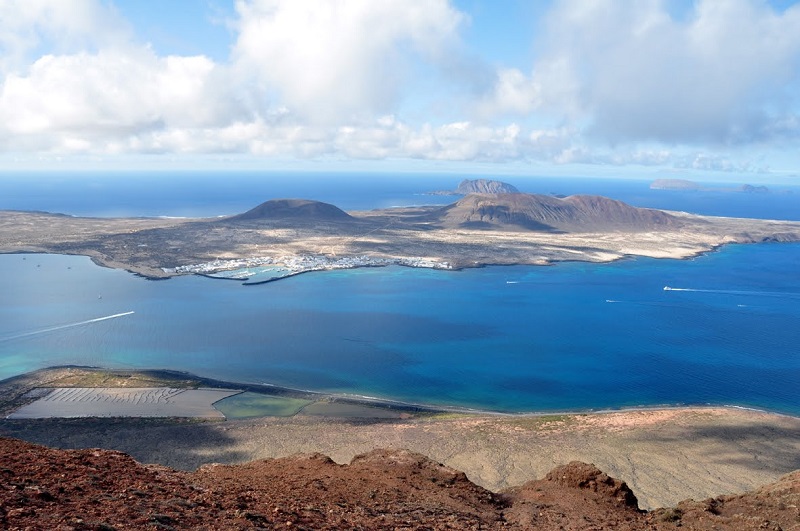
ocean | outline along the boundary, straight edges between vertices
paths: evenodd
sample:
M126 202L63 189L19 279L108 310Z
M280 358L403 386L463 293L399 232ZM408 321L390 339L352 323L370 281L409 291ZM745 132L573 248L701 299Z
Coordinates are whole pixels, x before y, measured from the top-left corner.
M582 194L604 195L624 201L635 206L684 211L707 215L796 220L800 220L800 185L770 185L771 194L756 194L725 192L740 184L711 183L706 186L720 190L692 192L649 190L650 181L569 177L504 177L449 174L290 173L225 172L151 172L84 173L66 172L5 172L0 180L0 210L36 210L82 216L151 216L206 217L230 215L243 212L269 199L286 198L304 198L328 202L346 210L364 210L402 206L451 203L456 199L452 196L425 195L425 192L454 189L463 178L487 178L507 181L524 192L561 195Z
M733 245L691 260L629 259L610 264L562 263L548 267L490 267L453 272L394 267L311 273L264 285L244 286L234 281L191 276L152 282L125 272L97 267L88 258L48 255L1 255L0 265L0 379L45 366L69 363L115 367L176 369L216 378L423 403L509 412L593 410L662 405L727 404L800 415L800 244ZM0 183L0 208L47 210L79 215L215 216L240 212L273 197L309 197L350 209L451 202L453 198L420 193L454 187L462 176L337 175L263 176L231 174L182 175L175 181L162 174L69 176L57 175L16 176ZM601 193L633 204L716 215L799 219L800 193L673 192L649 190L647 181L507 178L524 191L544 193Z

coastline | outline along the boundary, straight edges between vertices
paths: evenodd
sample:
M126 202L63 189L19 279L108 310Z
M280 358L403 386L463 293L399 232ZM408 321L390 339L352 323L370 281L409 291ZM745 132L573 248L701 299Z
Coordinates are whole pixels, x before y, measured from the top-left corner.
M217 275L230 269L213 270L207 273L199 272L174 273L162 270L155 274L151 268L142 268L125 264L117 264L105 263L88 254L69 254L73 256L87 256L98 266L113 269L121 269L136 276L153 281L160 281L183 276L197 276L215 280L235 281L246 286L253 286L271 283L315 272L389 267L393 266L454 272L491 267L531 266L538 267L552 267L562 263L576 262L594 264L608 264L625 260L634 260L638 258L650 258L668 260L691 260L700 256L716 252L730 245L782 244L800 243L800 240L768 242L745 242L733 241L711 244L701 249L693 249L684 253L674 253L667 255L654 256L645 252L634 252L623 254L615 254L609 253L601 257L594 256L577 257L571 256L554 259L539 259L527 261L503 262L478 262L470 264L460 264L443 267L420 266L403 263L393 263L358 265L346 267L324 268L315 268L290 272L284 275L252 282L247 278L230 278ZM0 254L62 254L43 251L34 253L22 252L0 252ZM204 264L194 264L199 267Z
M453 293L441 298L444 305L423 309L422 316L436 322L444 310L460 317L452 320L461 323L485 325L478 307L466 311L462 317L460 311L461 301L469 301L473 293L484 293L499 300L519 297L521 302L545 298L544 304L537 304L537 308L557 308L563 314L583 319L585 314L590 319L609 320L609 326L613 325L611 317L619 315L637 315L645 309L658 308L655 304L642 309L638 304L643 301L674 304L679 303L693 311L698 302L711 303L728 311L724 317L732 316L745 327L737 326L727 338L739 337L735 330L755 330L740 341L736 339L736 345L748 345L751 337L757 338L763 323L758 320L761 306L782 304L779 308L788 317L797 316L791 298L784 303L773 298L761 300L744 300L738 296L687 293L665 294L661 291L665 284L687 288L705 288L734 289L721 283L715 285L713 276L722 267L731 267L730 271L746 270L749 264L784 264L792 262L781 258L796 257L799 249L796 244L783 245L731 245L711 256L686 262L674 260L657 261L649 259L625 260L617 265L605 266L570 264L554 268L502 267L468 270L458 275L444 275L439 272L405 268L396 268L358 272L336 272L300 279L300 283L276 286L277 290L257 290L253 293L238 286L224 283L208 283L205 279L188 277L164 285L162 290L160 284L148 286L127 273L97 270L89 260L53 257L46 261L44 257L38 258L6 257L10 263L7 272L20 270L22 274L31 274L41 288L42 297L61 291L60 280L62 274L73 278L81 275L93 280L95 274L120 283L133 293L173 294L176 301L186 300L183 292L194 294L211 302L217 300L214 294L219 292L232 302L245 301L240 312L235 315L229 313L229 321L221 322L218 317L209 317L210 321L227 330L237 329L236 336L231 336L237 352L253 352L251 369L242 364L243 370L237 365L229 366L225 359L227 344L221 344L213 351L220 354L209 362L195 363L192 357L192 348L184 348L183 337L190 341L195 337L190 328L196 321L192 308L182 303L167 312L162 311L160 305L151 306L150 297L130 300L113 295L112 288L103 284L88 290L91 294L80 300L87 305L83 319L112 315L124 310L137 309L137 317L105 323L96 331L116 334L113 338L116 345L126 345L126 338L148 338L147 332L154 323L176 323L168 328L182 330L181 334L164 335L164 341L174 341L174 352L167 358L169 365L156 358L140 358L123 356L112 350L96 356L90 350L83 356L59 356L57 344L47 359L37 361L35 348L39 343L54 342L47 337L36 338L34 342L3 345L9 360L18 354L20 362L4 364L3 377L39 367L64 363L126 368L175 367L234 382L242 381L254 384L268 383L293 387L298 391L317 391L341 393L340 401L358 402L360 395L369 395L378 400L409 402L412 407L441 408L444 403L463 407L459 411L474 413L486 408L500 413L516 412L548 414L569 413L589 413L607 406L612 410L624 407L718 406L728 404L757 407L785 414L796 415L800 411L796 399L789 390L793 387L791 372L783 370L782 386L767 385L762 393L756 384L743 388L746 392L740 393L737 387L725 388L728 372L722 372L714 379L701 370L686 371L692 383L708 378L710 387L693 386L685 392L671 391L676 386L669 386L669 379L652 377L656 387L644 388L617 386L606 391L596 379L585 382L577 375L558 382L555 388L562 396L543 390L536 375L525 374L527 382L519 378L519 395L502 395L499 382L505 382L501 378L513 377L513 364L498 364L495 368L483 366L483 354L486 350L473 346L472 337L485 337L469 326L446 328L435 326L428 331L424 321L416 320L416 312L406 322L397 320L406 316L387 315L378 321L353 318L346 312L358 311L365 306L358 297L360 285L373 285L390 286L399 293L406 293L407 287L430 286L447 288ZM469 356L468 372L475 375L475 379L458 378L445 383L447 393L425 388L401 387L387 380L383 371L395 368L384 365L363 369L356 365L338 381L317 377L314 373L322 370L337 371L338 357L315 353L342 352L346 362L358 359L373 363L370 357L387 339L394 340L398 330L425 330L424 341L430 341L451 336L465 343L449 345L446 352L450 357ZM305 337L304 327L290 328L285 324L299 322L300 313L295 314L293 298L298 293L303 293L303 302L317 293L324 294L335 293L335 300L354 301L348 306L338 307L346 318L336 314L336 319L326 320L330 313L322 313L319 321L313 320L309 332L322 332L322 340L304 339L301 345L310 364L299 367L302 372L297 374L282 372L282 367L271 368L269 364L292 351L293 344L288 340L296 337ZM640 355L640 341L619 344L616 334L601 344L609 352L624 352L627 365L637 367L647 378L660 366L646 363ZM497 338L486 345L499 346L518 330L527 330L523 325L528 319L527 315L538 315L534 309L517 319L513 318L514 308L508 308L509 317L498 326L505 334L494 333ZM601 371L607 366L603 358L592 353L603 331L598 327L598 334L587 338L584 348L576 349L570 354ZM236 337L248 338L248 331L255 328L262 320L259 311L262 307L270 312L269 325L271 333L263 339L269 342L240 347ZM764 344L779 349L778 337L782 342L797 337L792 328L767 326L764 339L754 340L753 349ZM673 330L654 339L647 326L637 326L632 332L643 331L640 340L652 340L660 356L680 358L676 351L658 348L666 341L678 341L680 337ZM587 297L581 294L571 298L560 298L567 281L573 287L573 281L581 281L586 272L597 275L590 285L594 286ZM20 331L40 331L51 325L70 323L69 314L46 315L39 328L25 328L25 322L16 325ZM537 345L546 340L526 332L512 346L521 353L526 352L527 345ZM410 358L416 356L416 346L410 342L398 344L397 348ZM575 394L569 380L579 381L594 393ZM749 355L755 351L742 349L739 364L753 360L754 368L758 370L756 358ZM554 352L564 340L553 336L552 341L547 338L547 352ZM627 293L628 278L633 279L644 287L640 292ZM708 273L694 280L682 274L684 269ZM772 277L791 281L793 277L790 267L786 272ZM585 313L564 313L564 308L588 308ZM397 374L412 381L417 376L404 369ZM269 352L275 350L264 364L260 364L258 355ZM622 375L623 385L630 381L623 370L613 372ZM324 312L337 307L329 303L319 309ZM608 299L618 300L625 304L605 304ZM693 346L687 343L683 347L690 356ZM788 289L789 283L783 287L769 287L772 291ZM643 267L646 274L640 282L638 271ZM377 293L382 301L386 290L382 287ZM141 350L146 357L159 350ZM79 330L68 331L83 342L83 337L78 336ZM480 378L488 370L493 374L491 378ZM311 307L304 302L300 306L305 311ZM737 289L755 289L741 284ZM728 370L728 365L720 363L722 371ZM519 281L525 285L505 286ZM610 381L615 381L613 374L609 371ZM351 338L362 340L357 343L351 342ZM370 374L380 375L373 381ZM42 263L41 270L35 268L38 263ZM541 279L557 282L541 283ZM564 324L564 330L570 328L571 324ZM409 303L415 300L404 295ZM430 348L439 347L431 341ZM497 356L502 356L504 351L497 351ZM785 335L773 334L784 330ZM707 390L693 393L693 389ZM776 357L783 351L775 350ZM739 377L737 372L730 372L735 377ZM428 356L432 361L440 358ZM29 350L32 356L24 357ZM795 284L790 291L797 291ZM618 358L610 358L613 364ZM438 374L429 370L426 374ZM663 388L657 385L665 381ZM99 301L98 293L104 295ZM619 391L631 388L630 392ZM22 294L33 292L22 290ZM439 374L448 374L440 370ZM558 376L546 376L553 379Z
M539 267L552 267L562 263L580 262L584 263L605 264L640 258L651 258L671 260L690 260L703 255L716 252L729 245L748 245L757 243L732 241L711 245L703 249L695 249L682 254L676 253L669 256L653 256L643 253L635 253L613 255L609 254L601 258L595 257L586 257L580 258L573 256L555 259L508 262L477 262L470 264L454 264L447 267L437 267L417 265L406 263L384 263L331 268L315 268L289 272L284 275L252 282L247 278L234 278L222 276L218 274L230 270L226 268L217 269L206 272L173 272L171 267L157 269L107 261L90 252L67 253L44 250L33 250L7 251L0 249L0 254L11 255L32 255L41 254L46 255L83 256L89 258L95 265L105 268L125 271L137 277L150 281L162 281L184 276L196 276L211 279L237 282L245 286L256 286L276 282L311 273L338 270L348 270L389 267L393 266L455 272L492 267L532 266ZM760 242L763 243L798 243L800 240L781 242ZM204 264L195 264L188 267L198 267Z
M800 242L800 222L705 216L675 211L657 211L674 221L666 226L626 224L568 226L560 231L538 231L511 224L480 228L467 224L429 221L430 210L404 208L349 212L352 221L329 226L314 219L294 218L290 222L280 219L238 220L234 219L94 218L66 217L45 213L0 211L0 253L46 253L88 256L97 265L124 270L154 280L183 274L214 273L238 268L268 264L286 269L290 276L308 271L396 265L454 270L491 265L547 265L568 261L606 263L630 257L684 259L708 253L728 243Z
M409 449L463 471L478 485L497 491L540 477L557 465L576 460L592 463L630 484L644 508L666 507L686 498L698 499L750 490L800 467L800 417L736 407L676 407L672 406L603 411L532 414L500 414L488 412L407 409L405 415L369 417L298 412L290 416L267 416L224 421L126 417L18 420L0 419L0 434L59 448L104 448L124 451L140 461L189 471L209 462L231 464L315 452L326 454L339 463L347 463L356 455L377 448ZM178 371L139 371L140 378L166 378L172 385L197 385L198 381ZM11 386L20 391L36 379L30 373L0 382L4 395ZM345 397L368 408L401 406L375 402L366 397ZM305 395L305 391L271 388L273 392ZM95 378L103 371L94 370Z
M201 388L239 391L272 397L301 399L313 402L323 402L382 409L412 415L454 415L509 418L540 418L558 416L578 416L620 414L642 412L675 411L736 410L796 419L800 421L800 415L757 407L735 404L663 404L628 406L617 408L564 409L533 411L504 411L448 405L404 401L372 396L347 393L336 393L287 387L268 383L250 383L216 379L196 375L187 371L168 369L117 369L94 366L68 365L58 365L39 369L0 380L0 396L6 399L0 402L0 419L9 413L9 408L18 406L9 404L9 390L21 397L35 388L51 388L60 387L59 382L65 370L82 382L87 375L95 374L104 377L116 377L128 380L133 375L146 375L152 383L151 387L172 385L178 388L193 389ZM125 386L103 385L103 387L129 387L127 381ZM80 385L68 385L64 387L84 387ZM99 385L86 385L85 387L102 387Z
M131 417L0 421L0 433L58 447L103 447L125 451L141 461L190 470L209 462L232 463L290 455L299 452L321 452L341 463L375 447L410 448L467 473L475 482L494 490L524 483L571 459L590 462L630 484L645 507L668 505L692 496L697 499L752 489L800 466L800 419L789 415L731 407L670 405L617 409L516 414L435 408L419 411L418 405L398 403L391 406L370 397L321 394L312 396L328 403L392 409L402 416L366 417L333 407L309 415L302 411L288 417L264 416L247 419L211 422L170 418L146 419ZM480 235L487 242L476 247L475 261L457 262L455 269L501 265L551 265L561 262L610 262L639 255L682 260L713 251L727 244L760 241L758 233L738 237L715 235L694 236L675 233L564 235L559 247L548 247L551 236L530 235L518 241L519 234L472 231L450 232L459 247ZM147 277L149 256L136 263L114 256L117 247L96 251L77 244L59 246L53 251L43 246L36 251L88 255L94 263ZM260 394L269 389L274 396L310 396L308 391L252 384ZM520 261L520 256L503 251L523 242L525 259L548 255L531 263ZM155 377L186 381L192 377L186 373L153 371ZM427 240L423 233L420 240L435 250L442 240ZM596 235L599 247L581 247ZM124 243L133 249L138 239ZM182 251L165 250L177 257ZM299 246L292 251L309 252Z
M0 397L4 398L0 403L0 417L4 417L30 399L24 396L37 388L73 387L92 387L91 375L97 375L105 387L118 387L113 385L105 385L108 377L127 380L134 375L146 375L153 387L169 385L179 388L233 389L271 397L303 399L313 402L324 401L383 409L410 414L433 414L448 413L481 414L489 415L502 413L454 407L442 407L423 404L415 404L374 397L330 393L279 386L266 383L258 384L226 381L195 375L186 371L162 369L112 369L93 366L59 365L39 369L0 380ZM76 378L79 385L72 384ZM66 378L69 385L63 383Z

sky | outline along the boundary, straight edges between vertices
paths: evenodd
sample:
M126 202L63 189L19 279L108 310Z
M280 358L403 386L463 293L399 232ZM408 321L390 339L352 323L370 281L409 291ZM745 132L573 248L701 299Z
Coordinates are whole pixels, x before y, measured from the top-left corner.
M1 0L0 5L0 172L19 169L272 169L465 172L506 174L699 178L706 180L800 183L800 5L796 2L756 0L199 0Z

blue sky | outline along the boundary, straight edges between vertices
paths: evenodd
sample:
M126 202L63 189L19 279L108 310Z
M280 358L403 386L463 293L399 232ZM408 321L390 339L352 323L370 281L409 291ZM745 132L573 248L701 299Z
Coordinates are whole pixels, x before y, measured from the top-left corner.
M425 171L636 177L671 176L710 180L800 183L800 7L795 2L752 0L573 0L532 2L523 0L173 0L165 2L134 0L4 0L0 5L0 169L155 169L186 168Z

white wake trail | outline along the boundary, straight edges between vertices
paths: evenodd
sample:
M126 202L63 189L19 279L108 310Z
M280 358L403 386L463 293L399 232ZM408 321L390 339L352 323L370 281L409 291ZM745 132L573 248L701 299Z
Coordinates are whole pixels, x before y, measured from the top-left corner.
M663 291L693 292L700 293L722 294L748 296L788 297L791 298L800 297L800 293L792 292L751 291L741 290L700 289L696 288L684 288L664 286Z
M76 327L108 320L130 315L134 314L134 311L125 312L82 321L46 328L2 338L0 338L0 342L14 340L37 335L65 329Z

